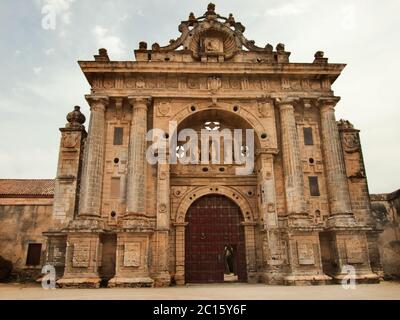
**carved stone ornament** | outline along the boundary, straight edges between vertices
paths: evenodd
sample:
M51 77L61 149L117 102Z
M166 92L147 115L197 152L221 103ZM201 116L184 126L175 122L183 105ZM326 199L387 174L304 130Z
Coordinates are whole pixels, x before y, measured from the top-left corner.
M140 263L141 253L141 243L137 242L135 243L126 243L124 246L124 266L127 267L138 267L142 264Z
M261 100L258 104L258 109L260 116L260 117L264 118L272 116L271 115L272 106L270 102L262 101Z
M77 145L78 141L78 137L77 135L69 134L65 134L62 139L62 147L70 149L71 148L75 148Z
M227 18L215 12L215 5L209 4L206 13L200 17L196 17L193 13L190 14L187 21L183 21L179 26L180 36L176 39L171 40L167 46L161 46L156 43L152 46L152 51L163 52L170 52L182 47L186 50L190 51L194 59L201 60L205 56L210 56L215 55L224 59L228 60L246 48L250 51L272 53L273 47L269 44L264 47L258 47L253 40L248 40L243 34L246 28L239 22L237 22L231 13ZM138 47L142 49L143 45Z
M160 204L159 207L159 213L163 213L167 212L167 208L166 204Z
M158 105L158 116L161 117L165 117L169 116L170 110L171 110L171 106L170 102L163 102Z
M357 133L353 132L354 133L345 133L343 137L344 148L346 152L350 153L355 152L357 152L359 149L360 144L359 139Z
M207 85L208 83L208 89L212 91L216 91L220 89L222 85L222 82L220 77L216 76L211 76L213 77L209 77L208 80Z

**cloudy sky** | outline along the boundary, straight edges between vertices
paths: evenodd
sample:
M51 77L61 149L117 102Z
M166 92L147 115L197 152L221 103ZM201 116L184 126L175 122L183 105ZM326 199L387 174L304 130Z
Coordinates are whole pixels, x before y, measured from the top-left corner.
M59 139L58 128L64 126L66 113L76 105L81 105L84 113L88 115L88 106L83 97L89 91L89 87L77 64L77 60L91 60L99 47L107 48L112 59L133 60L133 51L141 40L153 43L167 44L169 39L178 37L177 25L192 11L198 16L204 13L209 1L159 0L29 0L20 1L0 0L0 58L2 65L0 76L0 178L53 178L56 173ZM400 69L399 19L400 5L399 0L342 0L332 1L310 0L215 0L218 14L227 15L231 13L247 27L245 35L259 45L284 43L287 50L292 52L291 62L312 62L315 51L323 49L330 62L349 64L334 85L335 94L343 98L337 108L337 118L349 118L362 132L361 138L371 193L390 192L400 187L400 121L400 94L398 76ZM57 13L54 30L49 19L42 20L52 9Z

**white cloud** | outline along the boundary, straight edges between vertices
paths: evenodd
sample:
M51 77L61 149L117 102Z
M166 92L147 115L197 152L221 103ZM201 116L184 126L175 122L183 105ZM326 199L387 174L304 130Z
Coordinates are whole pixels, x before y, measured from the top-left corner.
M46 56L49 56L54 54L55 53L55 49L53 48L48 48L50 49L46 49L44 52Z
M355 6L353 5L345 5L344 7L343 5L341 12L342 16L341 23L342 28L347 30L354 29L356 25L356 21L355 19L356 13Z
M126 48L124 44L120 38L116 36L110 34L109 30L99 25L97 25L93 28L93 32L96 37L97 42L98 46L102 48L106 48L110 54L112 54L114 59L122 57L125 54Z
M294 16L299 15L303 13L308 10L307 9L309 4L308 4L304 2L295 1L293 2L284 4L275 8L268 9L265 11L265 15L268 16Z
M37 75L38 75L42 72L43 68L41 67L34 67L33 70L34 74Z

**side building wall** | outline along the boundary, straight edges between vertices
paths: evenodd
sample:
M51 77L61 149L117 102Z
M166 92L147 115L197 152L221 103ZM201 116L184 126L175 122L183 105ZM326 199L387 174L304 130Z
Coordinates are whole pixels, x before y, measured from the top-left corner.
M42 266L45 260L46 244L46 239L42 233L48 229L48 225L52 218L53 204L53 198L40 199L19 198L15 199L0 199L0 256L9 261L13 264L12 277L18 279L24 279L26 278L35 279L40 276ZM30 261L28 261L28 251L30 251Z
M386 279L400 278L400 201L400 189L390 194L375 194L371 195L371 205L373 214L377 222L383 230L378 239L378 241L383 269Z

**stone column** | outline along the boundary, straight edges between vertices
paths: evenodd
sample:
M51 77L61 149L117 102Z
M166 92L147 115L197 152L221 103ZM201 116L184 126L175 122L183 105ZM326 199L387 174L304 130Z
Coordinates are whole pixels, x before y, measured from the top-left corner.
M288 215L307 215L307 208L304 196L304 182L302 164L300 155L299 140L295 119L294 104L295 101L291 99L279 100L278 105L280 111L282 140L282 153L285 184L287 211Z
M146 212L146 170L147 168L146 155L147 114L148 106L150 99L146 97L129 97L129 102L133 108L130 135L128 167L127 190L127 208L126 215L128 216L138 214L144 215Z
M188 224L183 222L181 223L175 223L175 244L176 248L175 257L175 281L177 285L184 285L185 283L185 228Z
M283 272L281 267L283 263L282 252L280 244L280 234L276 209L276 189L274 173L274 154L260 154L258 160L258 189L261 193L259 203L259 208L260 214L263 219L262 246L263 250L263 282L270 284L280 284L283 280Z
M155 281L155 285L158 287L163 286L169 286L171 279L169 271L169 241L170 219L170 178L169 165L166 158L164 162L158 164L157 183L157 212L156 231L155 235L156 241L155 246L156 253L158 258L155 262L156 266L155 274L153 277Z
M325 171L329 198L330 212L331 216L340 215L352 215L352 211L346 172L342 148L337 124L335 119L334 108L336 104L340 99L336 97L318 99L321 106L320 111L321 117L322 139L323 150L325 165Z
M80 207L79 216L82 217L88 216L95 217L101 217L101 195L102 191L105 145L105 112L108 101L108 98L103 96L94 96L88 95L86 97L91 109L90 123L87 141L85 145L85 156L84 161L80 195Z

